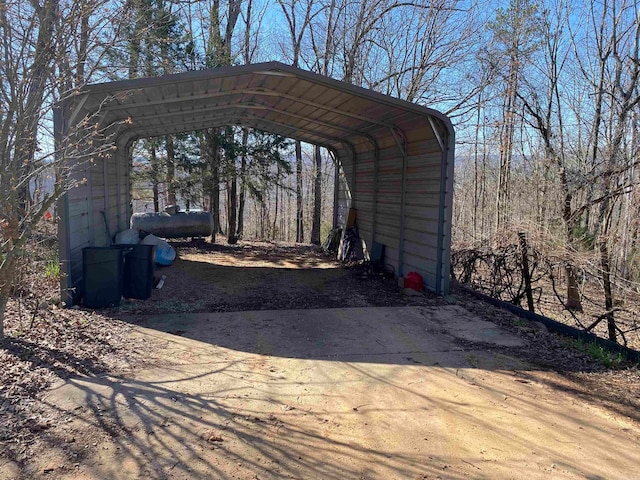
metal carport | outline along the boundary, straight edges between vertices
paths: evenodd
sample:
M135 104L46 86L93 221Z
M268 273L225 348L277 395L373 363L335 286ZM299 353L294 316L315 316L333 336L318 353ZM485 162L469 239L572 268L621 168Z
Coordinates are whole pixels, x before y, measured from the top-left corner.
M65 275L62 287L72 301L82 283L82 248L108 245L107 224L111 233L127 228L131 214L130 199L131 144L137 139L227 125L248 126L325 147L331 152L340 169L334 223L343 225L346 208L356 207L360 234L368 248L374 241L385 245L385 263L392 265L400 276L414 270L424 277L426 287L441 295L449 292L449 283L454 154L454 130L448 118L440 112L280 63L270 62L91 85L61 103L55 113L54 124L60 155L66 155L67 175L76 185L63 196L59 205L59 230L60 258Z

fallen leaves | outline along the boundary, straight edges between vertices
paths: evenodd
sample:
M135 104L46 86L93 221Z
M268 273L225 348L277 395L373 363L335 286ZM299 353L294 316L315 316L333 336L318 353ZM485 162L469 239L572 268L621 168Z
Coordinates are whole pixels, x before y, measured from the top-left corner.
M131 325L103 316L92 311L44 308L39 313L40 317L30 326L21 318L16 299L11 299L6 311L5 322L6 337L0 341L0 414L0 451L15 458L21 457L35 439L56 424L55 414L50 411L43 400L47 388L60 379L85 375L92 376L108 371L116 371L142 361L151 347L138 344L130 335Z

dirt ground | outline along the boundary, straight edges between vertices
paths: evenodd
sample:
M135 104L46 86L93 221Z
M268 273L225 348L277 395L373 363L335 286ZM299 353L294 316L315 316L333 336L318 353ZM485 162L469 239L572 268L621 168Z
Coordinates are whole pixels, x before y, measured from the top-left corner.
M399 292L393 281L367 276L365 270L357 267L345 269L340 263L309 245L257 242L243 242L234 246L196 242L174 242L179 258L169 267L157 268L156 277L167 276L162 290L154 290L150 301L127 301L113 314L120 315L177 312L216 312L276 309L325 308L402 305L409 301L416 305L432 304L437 300L424 296L408 299Z
M234 246L176 243L180 259L157 273L166 276L165 286L146 301L126 301L118 308L96 313L84 310L59 312L67 317L51 335L52 324L39 320L32 330L3 342L2 363L13 366L13 378L0 374L14 383L1 394L0 478L412 478L633 478L640 463L640 376L636 367L609 370L539 325L532 325L456 291L450 298L403 295L392 280L373 278L358 268L347 269L307 246L248 244Z

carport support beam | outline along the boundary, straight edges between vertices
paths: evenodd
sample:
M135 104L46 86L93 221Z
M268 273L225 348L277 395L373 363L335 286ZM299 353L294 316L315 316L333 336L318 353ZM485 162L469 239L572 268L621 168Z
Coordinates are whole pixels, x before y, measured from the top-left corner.
M333 227L334 231L338 226L338 219L339 197L339 187L340 177L339 172L341 167L336 152L332 149L327 149L333 161L334 167L334 183L333 216Z
M404 269L403 265L404 261L404 243L405 237L404 233L405 213L406 180L406 178L408 159L407 154L404 146L398 137L397 133L394 128L389 128L398 147L402 156L402 162L401 181L400 218L398 256L398 277L402 278L404 275Z
M355 201L356 203L356 192L357 188L356 184L357 182L356 178L357 172L357 155L355 149L353 149L353 153L352 174L352 178L351 201L351 208L356 208Z
M440 180L439 211L437 233L437 253L436 276L436 294L441 295L448 294L449 290L450 262L450 248L445 248L445 237L451 235L451 230L450 225L451 221L450 212L447 211L447 207L452 208L452 206L447 204L447 192L453 188L453 176L449 171L453 164L453 159L451 153L453 148L452 144L456 140L450 135L446 143L441 134L437 122L432 117L428 117L432 129L441 149L442 153ZM448 223L447 228L445 228L445 223Z
M377 220L377 208L379 172L380 153L380 149L377 141L373 137L369 136L370 141L373 145L374 149L374 162L373 183L374 187L373 192L372 219L372 243L370 248L373 248L373 244L376 240Z

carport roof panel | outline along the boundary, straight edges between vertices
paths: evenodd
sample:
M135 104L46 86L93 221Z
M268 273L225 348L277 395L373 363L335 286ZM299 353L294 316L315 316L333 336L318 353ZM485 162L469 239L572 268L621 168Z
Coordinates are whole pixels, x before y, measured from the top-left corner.
M161 135L230 124L245 125L315 143L336 147L349 143L391 135L391 128L403 129L407 126L428 125L428 117L437 118L452 132L451 125L446 116L434 110L325 77L277 62L227 67L90 85L73 101L77 105L71 121L77 120L82 112L89 114L99 110L106 123L128 120L119 132L131 138Z

